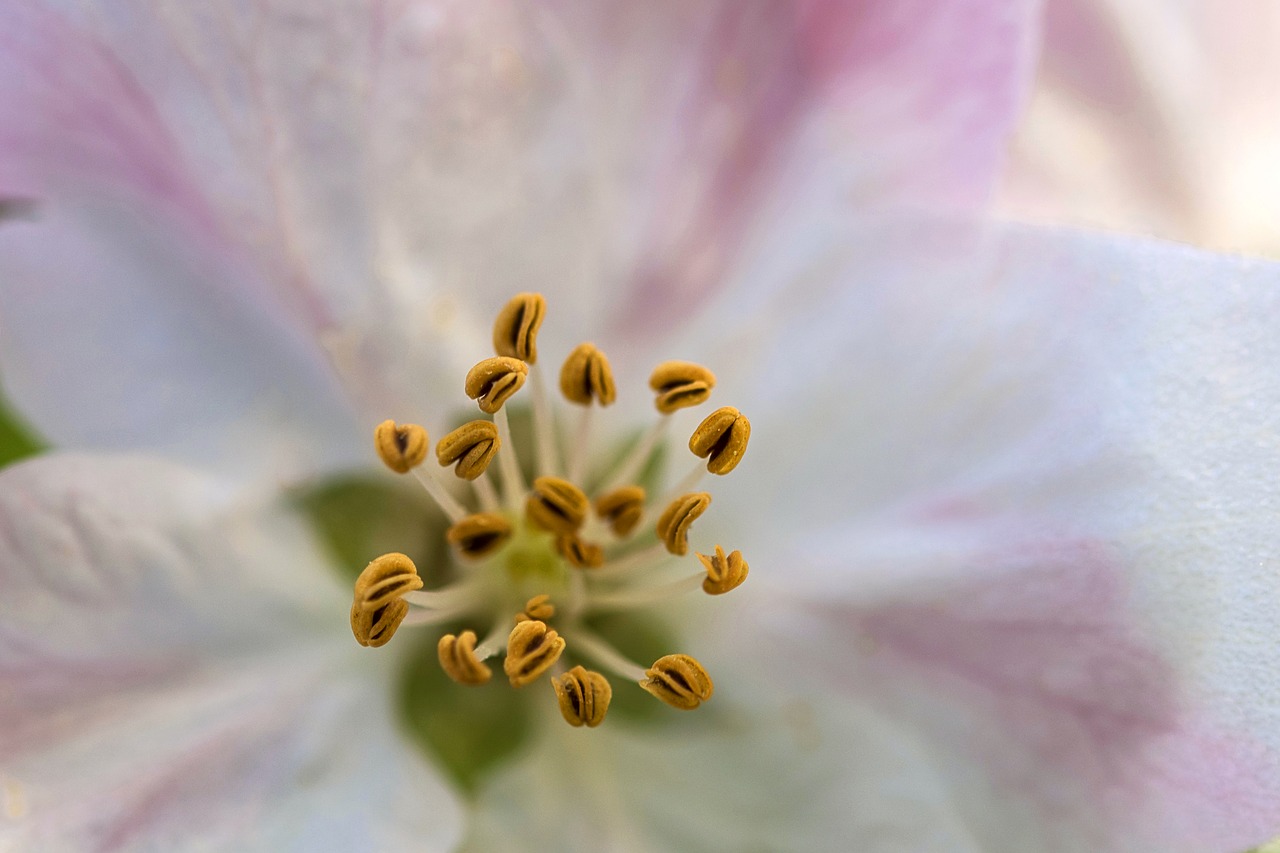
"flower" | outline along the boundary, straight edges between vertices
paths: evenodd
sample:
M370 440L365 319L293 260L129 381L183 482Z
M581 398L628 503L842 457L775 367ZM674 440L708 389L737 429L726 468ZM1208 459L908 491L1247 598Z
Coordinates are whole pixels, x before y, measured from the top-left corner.
M272 849L446 847L460 834L460 806L390 723L391 649L359 649L344 625L351 593L325 572L326 557L274 485L244 474L285 458L291 477L373 456L352 420L446 420L467 368L490 353L477 317L498 311L518 278L547 279L546 353L595 338L615 363L619 416L635 419L644 372L674 355L714 369L717 396L749 413L754 428L742 486L716 491L712 513L754 566L713 622L675 624L716 677L715 695L692 721L566 727L547 689L534 745L480 786L467 809L466 839L477 848L670 848L1192 850L1260 842L1276 824L1275 645L1265 640L1276 598L1269 504L1274 490L1276 268L1159 245L929 217L853 215L829 198L830 173L774 166L786 191L761 206L774 226L750 233L719 207L704 225L744 256L708 264L690 245L661 254L661 275L637 263L646 299L624 288L616 310L561 253L584 242L571 175L551 188L517 182L529 206L461 194L484 169L405 171L459 202L422 232L391 181L385 209L342 189L346 172L316 170L325 203L290 201L280 229L225 244L226 216L187 169L157 154L124 168L131 145L87 146L68 132L59 151L19 145L33 176L53 181L37 223L0 230L37 277L5 280L6 331L91 323L112 345L84 355L74 329L61 347L33 346L33 332L6 337L6 374L37 421L69 445L155 449L220 469L217 476L156 459L52 455L0 473L0 566L5 576L0 661L21 699L0 752L12 832L32 844L172 847L201 841ZM527 139L559 115L556 87L531 89L524 114L464 74L474 97L437 101L499 122L467 137L485 168L511 155L539 161L562 148L501 144L510 119ZM22 10L15 62L30 76L37 46L83 48L81 23ZM289 139L342 147L333 101L301 98ZM146 308L93 316L97 263L115 256L110 283L136 285ZM123 84L151 110L77 112L112 127L156 129L183 118ZM162 17L199 77L208 77L206 30ZM520 50L486 55L493 80L546 82ZM303 13L267 28L329 57L325 30ZM570 51L575 44L550 16L544 29L485 30ZM143 27L133 67L170 70L164 42ZM81 173L106 160L132 196L123 207ZM304 215L388 230L374 240L300 220ZM381 277L369 296L345 279L365 263ZM902 13L860 6L857 33ZM325 90L326 75L298 75L301 95ZM335 382L315 342L322 331L343 382ZM448 287L470 270L478 286L464 300ZM175 148L230 146L215 132ZM59 385L39 384L40 364L59 364ZM120 340L120 316L151 324ZM191 330L196 304L221 312ZM657 299L666 281L700 285ZM389 26L372 43L393 44L403 31ZM49 315L71 292L78 312ZM123 405L96 410L106 394L121 394ZM631 218L604 219L625 237ZM344 392L368 408L351 415ZM299 191L285 180L265 194Z

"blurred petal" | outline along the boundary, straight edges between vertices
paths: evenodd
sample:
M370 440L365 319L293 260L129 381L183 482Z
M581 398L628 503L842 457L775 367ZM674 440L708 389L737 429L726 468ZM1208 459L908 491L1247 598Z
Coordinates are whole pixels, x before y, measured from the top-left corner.
M317 844L372 851L404 845L394 832L421 832L416 843L448 844L457 827L456 805L440 783L392 728L386 667L359 660L341 617L348 603L305 529L288 512L185 470L145 459L60 456L23 463L0 474L0 564L5 594L0 604L0 669L8 697L0 708L0 754L10 815L0 834L24 847L118 849L232 846L241 849L315 849Z
M743 527L737 542L754 566L786 566L783 591L825 602L827 621L802 615L794 626L823 648L851 648L860 637L885 661L883 679L841 675L851 692L877 686L946 753L972 762L953 776L959 806L989 849L998 849L992 809L1011 822L1058 823L1062 849L1227 849L1261 843L1280 822L1280 645L1274 641L1278 562L1273 511L1280 454L1280 337L1280 267L1164 245L1015 227L976 229L936 224L837 230L824 236L830 246L743 299L764 317L730 345L747 383L724 381L725 394L754 419L751 455L735 474L742 486L717 495L719 512L769 520L768 535ZM751 487L751 461L769 467L767 496Z

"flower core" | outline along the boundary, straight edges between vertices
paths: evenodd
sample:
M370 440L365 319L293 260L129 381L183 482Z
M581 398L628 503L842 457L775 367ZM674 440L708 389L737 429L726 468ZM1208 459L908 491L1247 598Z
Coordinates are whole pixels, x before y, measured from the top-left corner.
M374 558L356 580L351 615L352 632L362 646L381 647L400 629L465 624L458 634L446 633L437 641L439 666L455 683L477 686L488 682L494 672L486 661L502 657L502 669L514 689L548 678L565 721L592 729L603 721L613 694L604 672L630 681L675 709L692 710L713 696L713 683L700 662L685 653L665 654L647 668L629 659L589 625L595 615L662 606L689 593L724 594L744 582L749 568L738 550L727 555L718 543L712 555L695 554L673 578L657 579L688 553L694 522L711 507L711 494L692 490L706 474L727 475L743 459L751 426L739 410L723 406L704 419L688 440L695 465L675 486L650 495L639 476L661 445L674 412L706 402L716 382L710 370L691 362L671 361L658 365L650 380L659 420L618 460L595 471L589 458L594 410L613 404L618 394L609 360L593 343L582 343L567 356L557 381L566 402L579 409L575 427L564 436L556 427L545 381L536 365L538 332L547 307L541 294L519 294L498 312L493 332L495 355L481 359L465 378L465 391L492 420L472 420L444 436L436 445L436 466L429 461L429 435L422 426L385 421L375 429L375 450L393 472L415 475L451 523L444 537L457 564L456 581L425 591L412 560L400 553ZM526 482L506 406L527 383L532 400L533 478ZM691 575L689 561L701 566Z

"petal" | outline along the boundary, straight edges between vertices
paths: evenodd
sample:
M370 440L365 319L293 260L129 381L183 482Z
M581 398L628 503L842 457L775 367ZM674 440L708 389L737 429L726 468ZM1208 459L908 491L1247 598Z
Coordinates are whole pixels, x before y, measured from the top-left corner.
M787 567L781 591L827 602L829 619L798 618L821 647L846 649L865 636L888 662L881 680L841 676L850 691L874 686L899 700L892 712L917 723L949 756L968 756L970 771L954 775L968 821L999 827L988 815L1056 824L1065 849L1227 849L1261 843L1280 822L1280 646L1272 637L1278 560L1273 533L1277 466L1280 267L1204 254L1180 247L1015 227L968 228L936 225L848 229L788 269L779 262L772 287L741 295L737 309L769 312L733 342L733 365L755 383L732 400L753 418L752 447L732 489L716 493L720 512L770 522L739 527L734 544L752 559L753 579L767 579L766 565ZM751 479L752 457L768 469Z
M346 849L417 849L395 833L421 832L417 843L449 844L457 830L457 807L449 793L393 729L389 670L358 655L344 623L346 599L304 526L283 507L169 464L135 458L53 456L24 463L0 473L0 569L6 594L0 604L0 668L9 697L0 711L0 756L9 813L0 835L24 847L122 849L208 846L247 849L310 849L335 843Z

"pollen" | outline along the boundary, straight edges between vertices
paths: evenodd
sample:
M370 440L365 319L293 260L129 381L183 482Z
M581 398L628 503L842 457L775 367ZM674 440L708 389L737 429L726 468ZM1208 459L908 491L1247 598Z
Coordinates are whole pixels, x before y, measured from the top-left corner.
M513 687L522 687L530 684L550 668L560 657L566 646L565 640L540 620L526 620L516 624L508 637L507 652L504 669Z
M704 513L711 503L711 495L704 492L687 494L677 498L668 505L657 521L656 532L669 553L680 557L688 552L688 534L693 522Z
M583 343L573 350L562 366L560 377L560 388L567 400L580 405L590 405L593 401L602 406L611 405L616 399L616 389L611 367L603 352L590 343Z
M551 679L563 718L572 726L595 728L603 722L612 698L612 689L607 679L601 673L588 671L579 664L561 675Z
M441 637L437 645L438 659L443 670L452 680L460 684L475 686L485 684L490 680L493 671L477 657L475 650L477 639L475 632L467 630L458 635L447 634Z
M468 373L465 380L464 389L467 396L477 401L481 410L489 414L494 414L523 386L528 372L528 365L519 359L508 357L494 357L485 359L474 366Z
M358 642L364 646L378 647L388 643L409 611L403 595L422 588L423 583L413 562L404 554L390 553L375 559L361 572L355 584L353 602L350 615L352 631Z
M682 654L672 654L660 658L645 673L645 678L639 683L642 688L671 707L683 710L694 710L711 697L714 689L712 681L700 663L692 657Z
M495 351L499 356L515 358L532 365L537 361L536 337L542 323L546 308L545 297L536 293L521 293L512 298L498 314L493 329L493 343Z
M702 584L703 590L710 595L720 595L735 589L745 581L749 571L749 566L743 558L741 552L736 550L726 556L721 545L716 545L714 556L698 554L698 558L703 565L707 575Z
M437 462L443 467L455 464L455 474L461 479L473 481L485 472L501 446L496 427L491 421L474 420L452 431L439 441L436 447Z
M722 407L707 417L694 432L689 441L689 448L698 458L707 458L707 471L718 475L728 474L738 465L745 453L750 435L750 423L735 407Z
M598 516L608 522L614 534L619 537L626 537L636 528L644 514L646 492L641 486L630 485L614 490L598 498L595 504L595 510Z
M512 525L501 513L483 512L468 516L450 527L446 533L446 540L457 549L462 556L472 560L484 557L502 546L512 536Z
M705 367L694 363L681 361L668 361L659 365L651 375L649 385L656 392L655 405L659 412L666 415L681 409L699 405L708 399L716 381L713 373Z
M563 535L574 534L584 523L589 507L589 501L582 489L565 479L549 476L536 478L526 504L526 512L529 519L545 530Z
M398 424L392 420L385 420L375 428L375 446L379 456L388 468L398 473L406 473L420 464L425 458L428 446L428 435L422 427L415 424Z

